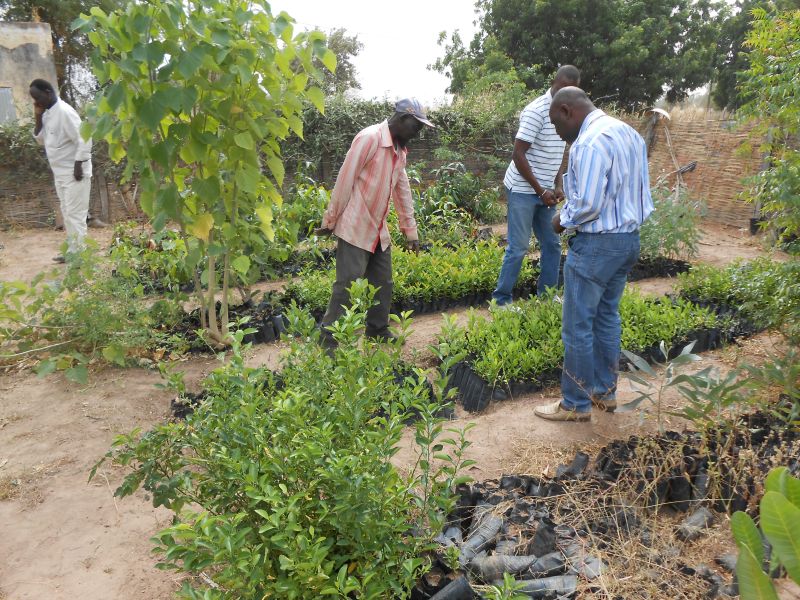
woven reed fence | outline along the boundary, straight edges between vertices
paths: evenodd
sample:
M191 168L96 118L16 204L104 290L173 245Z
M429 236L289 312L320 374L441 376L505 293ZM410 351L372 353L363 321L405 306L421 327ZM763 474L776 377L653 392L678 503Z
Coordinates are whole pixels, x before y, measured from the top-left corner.
M52 181L47 179L24 182L0 172L0 229L53 227L60 221L59 208L59 201ZM136 203L131 200L132 190L118 188L115 184L94 172L92 180L89 215L108 222L140 218L142 213Z
M649 158L651 182L655 184L661 177L670 186L675 184L676 170L696 160L696 167L681 176L692 198L702 199L707 203L708 210L706 218L712 221L741 228L749 226L749 218L756 216L754 205L745 202L738 197L744 188L743 179L756 173L761 166L762 160L756 149L747 153L742 152L742 143L748 140L748 130L729 120L694 118L679 115L671 120L660 119L654 126ZM632 123L646 138L648 118ZM664 129L668 128L670 145Z

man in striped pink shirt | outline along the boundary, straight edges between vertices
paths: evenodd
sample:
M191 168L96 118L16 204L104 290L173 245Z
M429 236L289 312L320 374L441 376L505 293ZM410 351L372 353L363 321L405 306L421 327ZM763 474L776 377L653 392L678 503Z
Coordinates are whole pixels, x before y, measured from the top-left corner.
M412 197L405 166L408 142L419 134L425 125L433 127L420 103L415 99L404 99L396 102L394 115L387 120L360 131L355 137L339 172L330 202L317 233L321 235L335 234L338 239L336 259L336 277L330 302L322 321L322 342L329 348L336 344L327 328L343 315L350 301L347 289L357 278L366 278L370 284L379 288L375 299L379 302L368 311L366 321L366 336L387 340L394 337L389 330L389 316L392 294L391 242L386 222L390 197L394 202L400 229L407 239L409 248L417 253L419 244Z

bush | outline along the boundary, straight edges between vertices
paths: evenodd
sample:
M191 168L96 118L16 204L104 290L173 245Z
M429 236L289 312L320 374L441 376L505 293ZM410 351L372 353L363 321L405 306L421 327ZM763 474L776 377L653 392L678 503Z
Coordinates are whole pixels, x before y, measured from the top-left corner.
M354 286L354 306L336 325L335 336L340 345L332 358L317 345L314 322L295 310L290 315L296 335L307 341L294 340L284 362L280 385L264 370L245 367L239 348L244 331L236 333L230 362L212 373L204 384L207 399L183 422L160 425L143 435L138 431L119 437L106 458L134 469L115 493L125 497L141 487L152 493L154 506L164 506L175 512L175 524L156 535L156 551L164 558L161 567L196 574L204 572L215 582L211 588L199 580L183 583L182 598L317 598L326 596L380 599L406 596L426 565L421 555L443 522L438 517L452 505L449 490L463 480L458 477L465 440L437 440L442 426L432 416L442 401L443 382L433 380L438 403L427 405L427 380L421 372L397 381L394 368L400 360L401 345L358 345L356 331L363 326L375 288L366 291L362 281ZM417 410L423 418L415 437L425 448L422 457L436 457L447 465L438 472L427 459L413 477L403 477L389 460L396 454L409 410ZM413 536L415 526L427 534Z
M692 258L697 255L700 232L701 218L705 210L703 202L690 200L684 190L677 197L665 188L657 188L652 191L654 211L640 228L641 254L643 258L653 259L658 257L673 258Z
M760 258L746 263L738 262L722 269L706 265L694 265L688 273L678 275L678 292L684 297L732 306L737 308L745 316L768 327L778 327L791 340L797 340L800 335L800 325L798 321L800 314L800 261L794 260L783 263L764 258Z
M445 325L440 336L440 351L444 354L451 352L463 353L469 357L476 372L490 383L504 383L514 380L533 380L559 367L563 360L564 349L561 339L561 305L548 297L536 298L514 304L515 310L492 311L491 319L471 313L466 327L457 327L451 322ZM683 300L673 304L646 297L632 290L626 290L619 305L622 322L622 347L632 352L639 352L655 345L663 340L669 343L680 342L693 330L715 326L716 318L711 312Z
M465 165L459 162L455 162L443 166L433 172L436 182L425 191L425 202L435 206L450 202L474 216L479 222L488 224L500 222L506 215L499 201L500 193L498 187L483 189L481 180L471 173L467 172Z
M156 352L160 354L182 344L181 340L167 337L166 332L178 323L181 310L176 304L160 301L147 306L142 286L123 278L111 276L107 265L99 259L94 248L90 247L69 264L63 278L59 280L57 271L39 274L30 284L19 282L0 282L0 346L4 363L32 357L39 361L37 369L40 375L63 369L68 379L86 383L89 362L100 359L123 366L130 360Z

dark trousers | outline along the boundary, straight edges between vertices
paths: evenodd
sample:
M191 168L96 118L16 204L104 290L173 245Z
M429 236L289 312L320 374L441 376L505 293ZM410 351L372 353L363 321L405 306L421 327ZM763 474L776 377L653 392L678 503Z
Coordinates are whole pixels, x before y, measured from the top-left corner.
M379 288L374 299L379 303L369 309L366 319L366 335L380 335L388 333L389 318L393 286L391 258L391 247L383 251L379 245L374 253L359 248L339 238L336 253L336 280L333 286L331 299L322 321L323 333L325 327L329 326L344 314L346 308L350 306L349 287L357 278L364 278L372 285Z

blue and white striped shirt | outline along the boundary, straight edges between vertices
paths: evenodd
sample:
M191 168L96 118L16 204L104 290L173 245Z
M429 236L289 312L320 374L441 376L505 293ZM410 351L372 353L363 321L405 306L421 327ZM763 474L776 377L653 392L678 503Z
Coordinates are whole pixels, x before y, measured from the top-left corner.
M589 233L620 233L636 231L653 210L653 203L650 192L646 144L642 137L629 125L605 114L602 110L596 109L585 118L577 138L570 148L567 172L564 176L565 203L560 214L561 225L567 228Z

